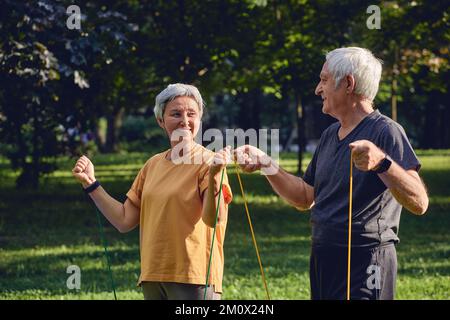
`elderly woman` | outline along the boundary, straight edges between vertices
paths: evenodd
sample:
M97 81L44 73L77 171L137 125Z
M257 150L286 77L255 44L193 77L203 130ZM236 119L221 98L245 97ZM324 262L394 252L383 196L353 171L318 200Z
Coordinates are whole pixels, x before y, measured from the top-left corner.
M227 221L228 204L232 201L232 194L225 171L222 184L222 196L219 197L221 174L230 158L230 152L228 148L215 153L194 142L194 138L199 130L204 104L198 89L192 85L174 84L169 86L157 96L154 111L157 122L169 138L171 148L150 158L141 169L128 192L126 201L122 203L113 198L100 186L94 175L94 166L88 158L83 156L78 160L73 170L73 174L86 190L104 216L122 233L127 232L140 225L140 243L141 273L137 284L143 287L144 299L203 299L211 246L216 218L216 205L220 199L210 275L206 292L207 299L220 299L222 291L222 283L224 260L223 245Z

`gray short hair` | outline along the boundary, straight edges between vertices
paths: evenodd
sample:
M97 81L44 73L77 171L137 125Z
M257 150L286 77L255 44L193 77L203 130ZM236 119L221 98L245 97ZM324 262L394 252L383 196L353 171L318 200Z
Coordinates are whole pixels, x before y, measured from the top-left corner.
M382 68L381 60L377 59L370 50L364 48L354 47L348 47L344 48L339 48L331 51L326 54L326 60L328 64L328 69L333 76L337 88L341 80L348 75L353 75L355 82L355 93L363 96L372 101L375 97L378 91Z
M204 102L201 95L199 91L195 86L186 84L178 83L170 84L161 92L157 95L155 103L154 112L156 118L163 118L164 111L167 103L173 100L178 97L186 96L194 98L198 105L199 106L200 116L203 114Z

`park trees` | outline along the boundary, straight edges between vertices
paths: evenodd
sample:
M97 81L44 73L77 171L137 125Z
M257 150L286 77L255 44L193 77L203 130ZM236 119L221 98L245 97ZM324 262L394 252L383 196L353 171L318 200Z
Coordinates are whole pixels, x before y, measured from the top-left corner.
M10 159L13 168L21 170L16 185L37 187L40 174L50 172L56 167L51 157L63 153L66 148L73 150L74 146L69 129L83 129L98 112L88 101L91 96L84 94L91 84L87 75L107 58L111 51L120 51L125 45L123 30L124 26L116 21L107 20L109 16L118 14L113 12L99 9L85 12L92 17L92 25L87 24L80 29L69 29L66 24L67 18L66 7L62 2L50 1L28 1L19 2L11 1L3 1L1 14L0 69L1 82L0 101L0 136L2 143L2 153ZM88 9L96 6L92 3L86 3Z
M449 116L449 109L445 102L448 98L448 82L446 78L449 69L448 56L448 43L450 36L448 25L448 4L441 2L437 2L432 5L426 1L381 1L379 5L382 19L380 29L372 30L365 28L360 24L353 26L354 34L354 39L372 50L379 57L383 60L383 74L380 86L380 91L377 97L376 104L385 107L391 118L405 126L415 145L424 148L443 148L448 140L450 132L444 122Z
M79 152L81 143L76 132L91 132L97 136L96 145L103 152L116 152L122 118L126 115L135 114L151 117L154 98L168 83L185 82L199 86L209 108L209 126L217 127L264 128L283 128L281 143L286 142L288 134L296 130L299 148L298 158L300 171L307 138L317 137L331 119L322 116L314 93L325 52L337 47L353 45L367 47L384 60L384 74L376 104L384 108L391 104L394 118L397 100L399 119L408 118L408 131L418 145L424 147L444 147L450 142L450 131L444 121L448 116L448 81L444 78L448 71L448 9L444 2L426 6L424 1L381 1L381 29L371 30L366 26L368 1L245 0L137 1L117 0L108 2L86 1L81 4L81 29L69 29L66 24L68 17L66 9L72 2L51 0L18 2L6 0L2 3L0 45L0 151L10 159L14 168L22 170L17 184L36 186L41 173L50 172L54 167L51 158L59 154ZM100 135L100 119L105 119L106 135Z

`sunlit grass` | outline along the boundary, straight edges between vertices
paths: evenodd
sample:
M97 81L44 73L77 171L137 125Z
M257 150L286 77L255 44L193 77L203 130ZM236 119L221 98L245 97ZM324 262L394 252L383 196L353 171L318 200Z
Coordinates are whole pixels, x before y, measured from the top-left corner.
M17 173L8 168L8 163L4 158L0 158L0 299L114 299L101 240L99 235L95 207L80 190L80 186L73 179L70 171L76 160L63 157L56 160L61 169L41 179L41 188L38 192L29 190L14 190L13 185ZM397 246L398 258L397 299L449 299L450 283L450 150L417 151L422 164L421 174L430 192L430 208L426 216L416 217L403 210L400 231L401 243ZM309 299L309 255L310 237L309 214L292 208L275 194L264 177L258 173L248 174L241 173L245 193L272 299ZM266 295L261 276L234 167L230 166L228 171L234 199L229 209L229 219L225 242L224 299L265 299ZM142 292L135 286L139 275L139 234L137 229L127 234L120 234L103 219L118 299L142 299ZM96 174L110 194L122 201L136 174L150 154L133 153L95 156ZM81 290L69 290L66 286L67 275L66 270L70 264L78 265L82 271ZM296 154L282 154L281 166L294 174L297 170ZM311 157L308 153L302 166L304 171Z

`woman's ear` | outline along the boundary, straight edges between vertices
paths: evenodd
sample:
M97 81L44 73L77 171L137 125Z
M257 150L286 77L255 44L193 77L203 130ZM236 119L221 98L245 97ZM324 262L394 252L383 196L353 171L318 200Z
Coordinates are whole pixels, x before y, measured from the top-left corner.
M156 118L157 122L160 127L164 129L164 123L163 119L159 118Z
M347 94L350 94L354 92L356 84L355 81L355 77L354 79L353 75L347 75L346 78L346 90Z

